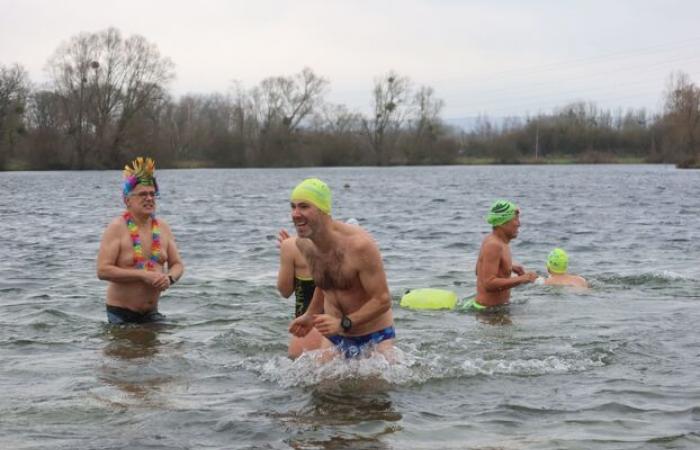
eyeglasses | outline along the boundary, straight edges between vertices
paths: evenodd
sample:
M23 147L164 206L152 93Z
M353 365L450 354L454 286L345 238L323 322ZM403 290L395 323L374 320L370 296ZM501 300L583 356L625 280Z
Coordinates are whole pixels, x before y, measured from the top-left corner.
M158 193L154 191L144 191L134 194L131 195L133 196L137 196L143 199L150 197L154 198L154 199L159 197L159 193Z

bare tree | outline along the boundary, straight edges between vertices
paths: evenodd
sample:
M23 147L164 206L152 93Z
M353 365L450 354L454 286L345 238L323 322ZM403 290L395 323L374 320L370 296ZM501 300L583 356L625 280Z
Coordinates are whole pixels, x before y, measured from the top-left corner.
M65 119L62 112L62 102L58 95L50 90L39 90L32 93L27 113L27 123L30 131L28 136L29 148L26 157L32 168L37 169L64 169L69 168L70 156L65 154Z
M300 159L301 164L308 165L336 166L345 165L371 164L374 158L369 158L362 144L363 137L362 124L362 117L359 113L350 111L345 105L331 104L325 104L314 115L309 132L311 133Z
M256 119L257 127L256 145L262 162L268 162L275 159L280 160L285 155L271 154L278 150L284 152L288 151L293 135L316 108L322 105L328 83L327 79L317 76L310 68L305 68L299 73L288 77L281 76L265 78L259 85L250 91L247 103L252 115Z
M410 142L405 145L408 150L409 159L413 162L433 163L435 146L441 133L442 124L440 118L440 113L444 105L444 101L436 98L432 87L423 86L414 93L413 100L412 116L410 120L412 138Z
M19 65L8 67L0 66L0 169L4 169L6 165L8 157L12 154L18 134L24 133L24 116L28 97L30 90L30 84L27 73L24 68Z
M384 165L388 163L387 151L392 148L407 114L407 100L410 95L410 78L400 76L391 70L387 75L375 80L373 91L373 117L363 119L363 126L370 145L375 155L377 165Z
M47 67L55 92L60 96L68 126L68 132L75 146L77 168L83 169L89 157L107 167L119 166L123 159L120 153L128 139L129 129L138 113L164 97L164 86L174 78L173 65L170 59L161 56L156 46L147 42L142 36L135 35L124 39L118 29L111 28L97 33L81 33L60 46L49 60Z
M673 158L681 168L700 164L700 89L690 79L686 73L678 72L670 76L665 97L665 114L664 121L668 130L665 142L666 151L673 154Z

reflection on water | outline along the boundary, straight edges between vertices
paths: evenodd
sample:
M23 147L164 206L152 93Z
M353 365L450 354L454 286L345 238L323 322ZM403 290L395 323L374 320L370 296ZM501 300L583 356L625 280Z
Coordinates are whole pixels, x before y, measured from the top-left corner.
M383 442L381 438L403 429L400 425L392 423L401 421L402 415L395 409L388 391L389 383L379 378L367 377L340 381L326 380L311 390L307 403L299 411L295 411L292 416L298 426L324 427L327 432L320 436L310 432L306 437L289 440L289 445L294 449L319 448L331 450L348 449L379 449L392 448Z
M511 318L509 309L504 308L498 311L492 312L476 312L475 316L478 321L485 324L497 326L508 325L513 325Z
M105 359L98 378L107 386L115 387L131 398L143 400L152 406L161 404L162 400L157 398L165 384L172 383L175 378L170 374L162 374L153 369L153 361L163 348L164 344L159 338L159 334L166 328L161 324L148 324L144 325L110 325L106 333L107 343L103 350Z
M312 390L308 403L299 413L300 417L307 418L314 422L322 421L331 424L352 424L367 420L399 421L402 415L393 409L391 399L387 391L389 383L382 379L373 377L346 380L339 384L327 379Z
M317 440L313 439L303 440L290 440L289 444L292 449L308 449L310 448L328 450L378 450L391 449L391 446L380 441L376 438L367 438L359 436L351 436L345 437L339 436L335 436L325 440Z
M160 343L158 339L158 328L149 324L149 326L109 326L107 333L108 342L104 349L104 355L112 358L129 360L139 358L147 358L152 357L158 353L158 347Z

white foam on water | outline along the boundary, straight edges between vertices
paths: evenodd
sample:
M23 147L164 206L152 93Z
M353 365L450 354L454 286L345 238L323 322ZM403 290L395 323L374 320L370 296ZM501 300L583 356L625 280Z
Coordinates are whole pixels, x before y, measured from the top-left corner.
M404 385L423 384L433 380L482 376L512 375L517 376L538 376L581 372L606 365L601 355L584 356L578 353L567 355L547 355L510 359L506 358L492 359L479 357L466 359L459 359L441 354L432 354L424 357L413 351L406 351L396 348L393 360L389 361L382 354L375 352L358 358L348 359L337 357L327 361L322 350L304 353L297 360L291 360L285 356L279 356L263 361L257 358L249 358L243 365L245 369L258 373L263 380L275 383L285 388L296 386L309 386L321 384L330 380L341 381L364 379L380 380L393 385Z
M553 374L563 374L581 372L596 367L600 367L604 365L603 361L590 359L563 358L558 356L548 356L543 358L521 359L510 360L504 359L487 360L481 359L477 359L464 361L461 367L465 375L504 375L535 376Z
M390 384L404 384L413 381L415 377L413 366L413 359L397 348L393 352L392 362L379 352L373 352L363 355L358 358L347 359L342 357L333 357L328 360L328 354L321 350L303 353L298 359L292 360L284 356L279 356L262 361L249 358L243 367L260 374L262 379L276 383L283 387L316 385L329 380L347 380L371 378L377 380L382 380Z
M681 273L669 270L663 270L659 271L651 272L651 275L654 277L672 281L695 280L697 279L697 274L694 275L689 273L687 274L681 274Z

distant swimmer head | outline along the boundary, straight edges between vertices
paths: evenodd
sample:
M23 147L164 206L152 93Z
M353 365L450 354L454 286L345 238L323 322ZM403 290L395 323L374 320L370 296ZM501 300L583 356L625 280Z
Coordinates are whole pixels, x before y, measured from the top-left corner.
M297 185L292 192L290 197L291 201L305 201L310 203L326 214L331 214L332 198L332 194L330 189L324 182L317 178L307 178Z
M505 200L498 200L493 203L487 216L485 217L487 222L494 227L503 225L516 217L519 213L517 206L512 202Z
M563 274L567 272L569 258L567 254L563 249L559 248L555 248L549 253L546 266L549 271L554 274Z

